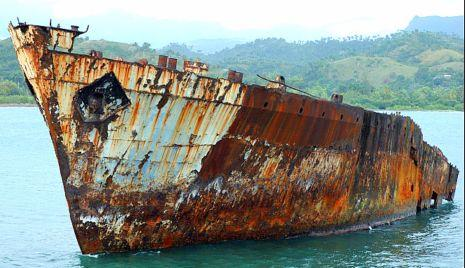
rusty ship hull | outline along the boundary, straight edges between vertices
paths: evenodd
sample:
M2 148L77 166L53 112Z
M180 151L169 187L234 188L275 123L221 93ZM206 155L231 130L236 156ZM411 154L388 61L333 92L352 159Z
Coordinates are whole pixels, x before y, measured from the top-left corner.
M235 239L254 239L281 238L299 235L327 235L368 228L413 215L420 210L439 204L442 199L453 200L459 170L450 164L438 148L430 146L423 140L420 128L408 117L378 113L332 101L323 100L241 83L240 79L213 79L188 70L180 71L168 65L155 66L143 61L136 63L104 58L98 53L83 55L71 53L74 38L83 32L75 28L69 29L20 23L16 26L10 24L9 29L21 68L49 129L58 161L71 220L81 251L91 253L154 249Z

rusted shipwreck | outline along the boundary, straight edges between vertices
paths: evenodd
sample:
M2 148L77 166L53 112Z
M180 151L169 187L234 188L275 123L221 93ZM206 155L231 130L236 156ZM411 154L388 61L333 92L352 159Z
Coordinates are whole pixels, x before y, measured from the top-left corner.
M183 245L237 239L281 238L298 235L326 235L367 228L400 219L440 203L442 199L453 200L458 171L439 150L423 141L421 130L409 117L379 113L341 103L340 99L323 100L286 92L279 87L242 84L242 73L231 71L226 79L205 77L208 67L203 63L185 61L183 71L176 70L177 60L161 56L157 66L148 64L146 60L135 62L104 58L101 53L94 51L89 55L71 54L74 39L83 32L74 26L69 29L20 23L8 27L22 70L49 129L58 160L72 224L82 253L112 252L164 248Z

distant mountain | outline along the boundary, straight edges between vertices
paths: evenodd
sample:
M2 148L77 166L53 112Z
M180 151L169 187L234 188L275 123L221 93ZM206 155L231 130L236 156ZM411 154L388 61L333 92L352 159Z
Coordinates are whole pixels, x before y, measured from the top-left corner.
M448 34L456 35L464 39L464 16L441 17L439 16L429 16L423 17L415 16L410 22L406 29L408 31L415 31L413 30L436 32L440 32Z
M345 102L373 109L446 109L463 110L464 48L463 38L442 33L415 31L403 31L382 37L371 37L353 36L339 39L325 38L320 40L300 42L288 42L284 39L276 38L258 39L252 42L240 44L212 53L197 50L191 45L173 43L161 49L152 49L148 43L126 43L80 38L76 39L74 53L87 53L92 49L102 51L105 57L111 58L120 57L129 61L135 61L145 57L151 64L156 64L159 53L178 58L178 69L182 68L182 60L187 59L192 60L197 59L210 64L209 77L226 77L228 68L244 73L244 82L262 84L267 83L257 78L256 73L273 79L277 74L284 75L288 84L297 87L317 96L328 98L332 92L343 93ZM20 102L28 94L12 46L10 39L0 40L0 103Z
M245 43L252 40L236 38L222 38L218 39L200 39L189 41L184 43L194 51L201 52L207 54L212 54L228 48L232 48L237 45Z

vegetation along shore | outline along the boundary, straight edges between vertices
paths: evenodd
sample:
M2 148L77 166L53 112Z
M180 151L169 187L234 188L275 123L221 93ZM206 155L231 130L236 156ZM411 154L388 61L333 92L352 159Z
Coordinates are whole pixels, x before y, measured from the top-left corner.
M370 109L405 110L463 110L464 86L464 46L462 38L439 33L412 31L404 31L382 37L365 37L355 36L339 39L326 38L317 41L291 42L276 38L260 39L210 54L195 50L183 44L171 44L160 49L152 49L148 43L140 44L130 44L84 38L78 38L74 52L87 53L92 49L102 51L105 57L113 58L118 57L135 61L144 57L151 63L155 63L159 53L183 59L197 59L210 64L211 76L226 77L227 69L233 69L244 73L244 80L249 83L265 83L254 75L259 74L272 78L279 74L285 76L287 84L297 87L319 97L328 98L332 92L338 92L344 95L344 102ZM10 39L0 40L0 105L34 104L34 100L25 84Z

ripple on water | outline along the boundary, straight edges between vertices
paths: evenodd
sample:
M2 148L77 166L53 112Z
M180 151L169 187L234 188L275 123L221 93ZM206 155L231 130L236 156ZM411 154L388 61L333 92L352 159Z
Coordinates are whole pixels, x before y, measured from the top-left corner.
M430 210L417 216L369 230L335 236L311 238L298 238L273 241L235 241L211 245L205 245L146 252L93 255L81 255L76 242L69 218L58 168L47 129L36 108L0 108L0 120L2 127L0 134L0 224L0 267L22 266L31 267L141 267L152 266L177 267L258 266L262 267L275 266L303 267L308 266L422 266L463 267L464 242L463 207L463 113L453 112L407 112L421 126L426 140L440 147L446 155L461 170L455 202L445 204L436 210Z

